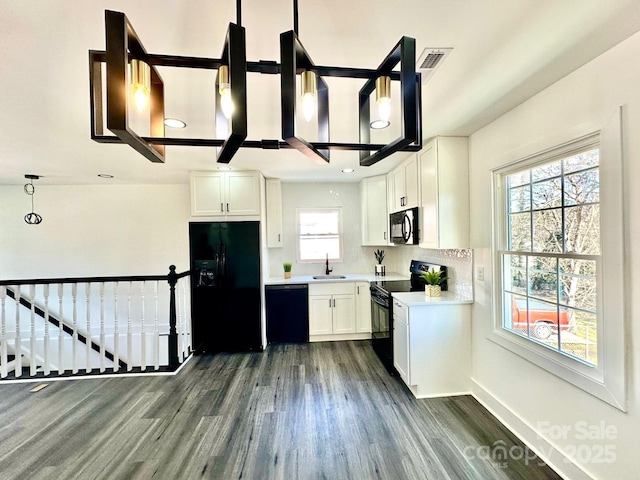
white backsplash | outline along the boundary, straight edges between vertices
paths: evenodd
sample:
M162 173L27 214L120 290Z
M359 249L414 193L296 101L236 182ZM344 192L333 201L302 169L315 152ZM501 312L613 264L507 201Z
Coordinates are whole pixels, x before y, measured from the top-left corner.
M300 264L296 262L296 208L307 208L342 207L343 235L343 262L331 262L330 266L335 274L374 273L376 262L374 252L378 249L385 250L386 271L409 275L409 267L412 259L448 266L449 290L461 294L471 296L473 259L471 250L441 250L423 249L416 246L372 247L361 247L361 216L359 186L357 183L282 183L283 243L283 248L268 248L269 262L269 277L277 277L283 275L282 262L292 262L292 275L316 275L324 273L324 263L308 264Z

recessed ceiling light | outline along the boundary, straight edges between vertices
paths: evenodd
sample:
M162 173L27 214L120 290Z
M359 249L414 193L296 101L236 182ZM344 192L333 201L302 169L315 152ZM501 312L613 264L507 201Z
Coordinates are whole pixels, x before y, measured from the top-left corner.
M217 169L223 171L227 171L231 170L231 167L227 166L219 166L221 167L217 167Z
M350 168L344 168L346 169L342 169L342 173L353 173L354 171L354 169Z
M164 125L171 128L175 128L179 129L184 128L186 127L186 123L178 119L172 118L166 118L164 121Z
M369 124L372 129L382 129L387 128L390 124L390 122L381 120L375 120Z
M114 178L113 175L107 174L98 174L98 177L107 179Z

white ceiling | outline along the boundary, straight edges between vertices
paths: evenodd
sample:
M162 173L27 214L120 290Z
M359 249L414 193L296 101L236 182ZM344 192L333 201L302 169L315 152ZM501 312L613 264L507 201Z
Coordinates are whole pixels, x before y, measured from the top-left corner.
M426 47L455 47L452 53L432 77L423 82L423 139L439 135L469 135L591 59L640 30L640 1L630 0L299 0L299 38L317 65L375 68L403 35L416 38L418 54ZM126 145L96 144L89 137L88 49L104 50L104 9L125 12L149 53L219 58L228 24L236 21L235 0L141 0L133 1L71 0L0 0L0 184L24 184L24 174L39 174L46 184L143 183L186 183L189 170L216 170L214 148L167 147L166 164L153 164ZM262 170L266 176L299 181L352 181L387 171L410 154L398 153L372 167L358 167L358 152L331 152L331 165L320 166L295 150L269 151L243 148L231 162L233 168ZM168 130L166 135L215 138L213 119L213 71L161 68L165 86L165 115L183 119L189 126L183 131ZM279 33L293 29L293 0L246 0L242 2L242 24L246 29L248 61L279 60ZM280 138L279 75L248 74L249 140ZM354 80L328 79L330 90L331 141L357 142L357 92L362 84ZM386 141L400 135L392 126L373 141ZM300 125L301 136L313 140L315 126ZM346 166L357 169L351 176L339 172ZM111 181L96 177L100 173L113 174Z

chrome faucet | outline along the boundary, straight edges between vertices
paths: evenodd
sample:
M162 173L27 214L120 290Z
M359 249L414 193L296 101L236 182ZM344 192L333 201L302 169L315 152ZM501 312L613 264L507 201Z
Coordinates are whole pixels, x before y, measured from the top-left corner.
M329 263L328 254L327 252L326 259L326 265L325 274L328 275L333 271L333 269L329 269Z

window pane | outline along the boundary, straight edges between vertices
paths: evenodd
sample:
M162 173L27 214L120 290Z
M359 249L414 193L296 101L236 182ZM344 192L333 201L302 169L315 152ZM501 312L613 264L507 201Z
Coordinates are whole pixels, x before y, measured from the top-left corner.
M598 352L597 347L597 318L595 314L583 312L578 310L570 309L565 309L568 316L568 322L570 326L561 329L560 336L560 350L594 365L597 365L597 356Z
M565 305L595 312L597 304L596 273L596 262L588 260L568 259L562 259L560 262L560 279L562 292L560 302Z
M529 184L524 186L510 189L510 197L509 212L517 212L526 211L531 209L530 201L530 188Z
M562 244L563 240L562 229L562 208L533 212L533 251L538 252L553 252L560 253L563 251Z
M310 236L308 237L300 237L300 260L325 260L327 253L329 256L329 260L340 260L339 237L318 237Z
M561 173L561 165L559 161L558 162L554 162L535 168L531 170L532 181L535 182L535 181L549 178L559 176Z
M562 195L561 186L561 182L559 178L554 178L554 179L533 184L532 189L532 200L534 209L541 209L561 206Z
M509 226L508 247L510 250L531 251L531 226L530 221L531 217L530 213L521 213L517 214L509 214Z
M570 207L565 209L565 252L589 255L600 255L600 235L599 204Z
M599 202L599 170L590 170L583 172L565 176L564 186L565 190L564 199L565 205L573 205L585 203L592 203Z
M578 154L567 158L563 160L563 167L565 173L570 173L575 171L597 166L599 165L599 149L595 149L589 151Z
M557 259L552 257L529 257L528 282L530 295L541 299L556 303L557 301Z
M299 219L300 223L300 227L299 231L301 235L318 234L339 234L339 211L333 211L324 212L320 211L310 211L308 212L300 212Z
M514 187L530 183L530 171L529 170L513 174L512 174L507 177L507 185L510 187Z
M516 293L527 294L527 288L526 257L519 255L504 255L504 289Z
M526 297L515 295L505 292L504 297L503 327L508 330L526 337L528 336L528 328L527 311L526 306L527 302Z
M558 329L560 323L566 326L567 316L565 309L559 310L557 304L550 303L530 298L528 304L528 313L530 337L550 347L558 349Z

